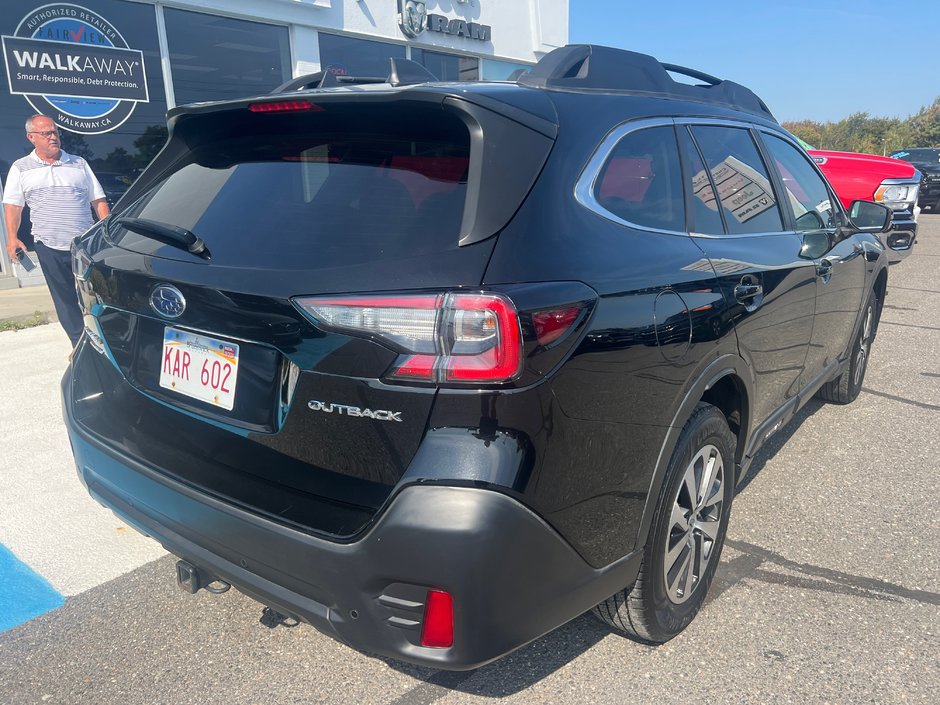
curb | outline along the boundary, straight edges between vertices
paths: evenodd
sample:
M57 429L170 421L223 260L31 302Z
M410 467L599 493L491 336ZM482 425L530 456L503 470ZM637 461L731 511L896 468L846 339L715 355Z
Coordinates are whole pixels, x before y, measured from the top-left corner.
M4 318L0 318L0 332L9 331L16 331L48 324L57 321L54 313L45 312L38 310L31 314L9 316Z

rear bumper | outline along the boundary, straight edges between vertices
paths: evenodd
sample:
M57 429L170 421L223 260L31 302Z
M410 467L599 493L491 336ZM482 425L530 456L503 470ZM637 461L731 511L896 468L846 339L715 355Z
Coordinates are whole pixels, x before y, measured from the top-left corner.
M438 668L469 669L490 662L570 620L635 580L640 558L633 555L599 571L589 566L555 531L529 509L506 494L484 489L441 485L415 485L402 488L364 534L353 542L339 543L296 530L228 504L168 477L143 461L113 449L74 419L70 370L63 381L64 412L80 477L93 497L171 552L209 574L230 583L260 602L303 621L357 649ZM427 589L446 589L454 598L454 646L445 649L421 647L420 638Z

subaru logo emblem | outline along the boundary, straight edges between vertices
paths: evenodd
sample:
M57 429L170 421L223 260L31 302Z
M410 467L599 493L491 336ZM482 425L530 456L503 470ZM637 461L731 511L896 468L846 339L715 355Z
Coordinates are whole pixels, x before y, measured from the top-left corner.
M150 298L150 304L153 310L158 314L166 318L177 318L182 315L185 310L186 304L185 298L181 292L173 286L163 284L156 287L152 292Z

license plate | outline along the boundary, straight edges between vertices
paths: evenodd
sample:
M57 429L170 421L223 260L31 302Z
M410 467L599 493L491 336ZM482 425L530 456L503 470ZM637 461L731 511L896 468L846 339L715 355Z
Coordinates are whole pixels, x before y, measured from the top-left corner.
M232 410L234 405L238 366L239 346L233 343L195 334L166 326L164 335L161 373L159 383L162 387L227 410Z

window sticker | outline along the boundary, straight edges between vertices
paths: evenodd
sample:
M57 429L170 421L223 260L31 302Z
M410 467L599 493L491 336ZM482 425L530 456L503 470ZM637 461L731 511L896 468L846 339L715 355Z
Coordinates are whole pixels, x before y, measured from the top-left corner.
M776 203L768 180L751 167L733 156L729 156L710 171L718 192L718 199L739 223L743 223L774 207ZM707 188L708 180L707 173L703 170L693 177L693 192L710 209L717 210L712 191Z

